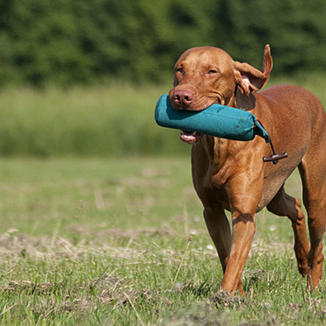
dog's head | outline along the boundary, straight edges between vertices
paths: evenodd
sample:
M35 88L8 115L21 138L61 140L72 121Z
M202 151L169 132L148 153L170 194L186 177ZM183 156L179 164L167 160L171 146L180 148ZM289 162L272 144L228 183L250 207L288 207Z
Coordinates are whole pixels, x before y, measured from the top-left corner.
M233 60L230 55L221 49L213 47L199 47L190 49L183 53L175 64L174 73L174 86L169 93L170 101L173 108L181 110L200 111L215 103L231 106L238 107L254 105L254 98L251 93L257 91L267 83L273 64L272 58L269 45L265 46L262 72L247 63L243 63ZM193 143L197 140L194 133L186 135L185 133L181 139L189 143Z
M237 103L231 103L235 99L236 91L240 90L241 94L248 96L253 92L258 91L267 83L273 64L269 45L266 45L264 55L262 72L247 63L241 63L232 59L231 56L221 49L213 47L199 47L190 49L183 53L175 64L174 73L174 88L170 90L169 95L172 106L176 109L182 109L196 111L200 111L214 103L233 106Z

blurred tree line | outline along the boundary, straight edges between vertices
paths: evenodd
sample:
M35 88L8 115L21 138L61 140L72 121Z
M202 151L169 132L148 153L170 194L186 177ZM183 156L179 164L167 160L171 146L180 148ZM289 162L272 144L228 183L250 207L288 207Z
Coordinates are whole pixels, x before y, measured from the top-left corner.
M45 85L51 83L66 85L77 83L97 83L107 79L132 80L136 82L161 82L171 78L172 68L177 57L186 49L193 46L208 45L221 47L227 50L233 57L260 67L265 43L270 43L275 61L275 72L280 74L308 70L326 70L326 0L307 0L202 0L198 1L180 0L162 0L158 1L136 0L0 0L0 85L21 84Z

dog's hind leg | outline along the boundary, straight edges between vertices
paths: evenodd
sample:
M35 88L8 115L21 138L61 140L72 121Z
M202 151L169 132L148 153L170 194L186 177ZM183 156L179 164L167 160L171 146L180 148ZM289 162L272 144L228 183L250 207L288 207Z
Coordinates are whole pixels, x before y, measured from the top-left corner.
M322 269L324 257L322 251L322 238L325 231L326 223L326 168L325 163L322 159L316 160L316 153L322 153L323 148L315 148L307 153L300 164L299 169L302 178L303 186L303 201L308 213L308 223L311 247L308 256L309 269L308 286L311 289L318 286L320 280L322 275ZM324 143L321 139L320 144L324 147Z
M304 214L301 207L301 203L299 199L289 196L285 191L283 185L276 195L266 208L273 213L280 216L287 216L291 220L294 233L294 247L295 253L297 260L299 272L305 277L308 273L308 255L310 248L307 236L305 218Z

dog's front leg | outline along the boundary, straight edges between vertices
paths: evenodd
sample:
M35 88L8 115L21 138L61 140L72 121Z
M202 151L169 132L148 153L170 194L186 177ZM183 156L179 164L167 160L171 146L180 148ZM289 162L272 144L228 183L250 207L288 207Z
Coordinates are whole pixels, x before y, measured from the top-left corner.
M215 205L210 205L206 204L204 212L205 221L210 235L216 247L223 270L223 274L225 273L229 255L230 254L232 238L231 237L231 232L228 220L224 212L223 206ZM237 288L244 297L245 295L241 279Z
M233 232L232 237L232 243L231 250L223 279L221 285L221 289L229 292L235 294L239 284L241 281L241 277L251 246L254 237L255 231L255 214L251 212L243 213L237 210L233 212L232 217L232 228Z
M232 244L224 276L221 285L221 289L229 292L235 294L241 281L241 277L251 246L255 232L255 215L258 203L261 197L262 180L255 180L257 182L244 184L241 185L240 180L232 182L229 186L229 196L232 214Z

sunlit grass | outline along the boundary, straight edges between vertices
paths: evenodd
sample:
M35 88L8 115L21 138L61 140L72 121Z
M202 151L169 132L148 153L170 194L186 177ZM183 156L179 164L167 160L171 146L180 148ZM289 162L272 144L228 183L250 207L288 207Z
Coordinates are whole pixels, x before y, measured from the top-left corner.
M161 128L157 127L154 120L154 112L155 104L161 94L167 93L172 84L171 80L171 85L149 86L140 87L119 83L90 88L80 87L66 89L51 88L43 90L38 90L29 88L17 89L1 89L0 94L0 155L8 156L10 155L48 157L67 156L71 155L78 156L109 157L137 155L153 155L166 154L182 155L186 153L185 148L178 139L178 131ZM296 84L307 88L314 93L326 104L326 95L324 91L326 83L326 77L321 74L307 75L274 79L272 75L269 85L280 83Z
M306 282L298 273L294 254L292 229L288 218L274 216L265 210L258 214L256 235L243 276L247 298L230 298L218 292L222 274L219 262L202 217L202 207L193 189L190 170L189 148L178 141L177 132L156 127L153 117L154 105L159 95L168 91L169 86L139 88L120 84L101 88L49 89L42 91L30 89L7 89L0 92L1 119L0 130L0 194L0 269L0 323L11 325L73 324L152 325L198 324L245 325L322 325L326 323L326 310L325 279L321 283L321 289L312 293L305 292ZM324 89L326 78L320 75L311 76L307 75L293 79L271 80L271 85L280 82L301 85L311 90L326 104ZM286 184L287 193L301 197L300 177L296 171ZM4 159L4 155L40 156L44 159L20 158ZM139 157L143 154L155 153L156 157ZM178 158L167 157L167 153L178 153Z
M142 325L207 324L213 321L223 324L237 325L242 322L264 324L304 325L308 324L319 325L324 324L326 308L325 281L321 281L321 290L310 294L305 291L306 283L297 270L293 249L293 238L291 226L287 218L276 217L265 211L258 214L255 240L244 272L243 279L247 295L246 299L224 297L217 293L222 276L220 265L202 218L202 207L194 192L191 182L189 158L168 159L156 158L132 158L128 159L57 159L53 160L13 159L0 161L1 192L0 211L2 221L0 229L0 262L1 268L0 291L0 319L2 324L43 324L85 324ZM300 182L296 173L288 182L288 192L293 195L300 195Z

